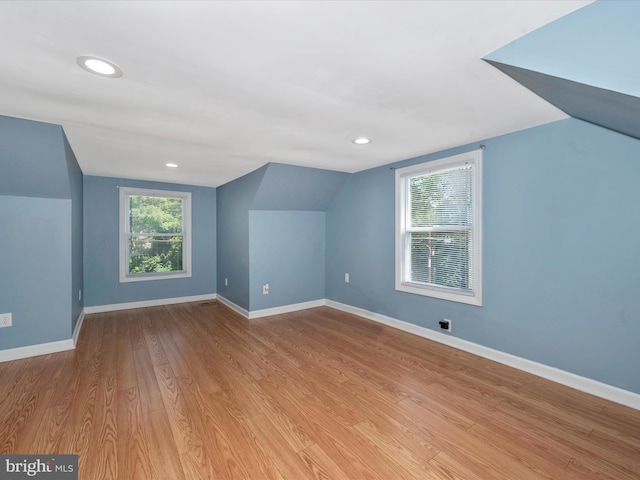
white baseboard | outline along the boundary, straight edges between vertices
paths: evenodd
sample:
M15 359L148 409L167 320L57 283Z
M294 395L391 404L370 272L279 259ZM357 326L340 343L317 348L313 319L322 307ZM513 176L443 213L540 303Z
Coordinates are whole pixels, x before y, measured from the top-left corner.
M123 303L107 305L94 306L84 307L84 314L89 314L109 312L123 310L148 307L201 301L216 300L218 296L214 293L208 294L191 296L168 298L135 302Z
M74 349L77 344L77 343L82 326L85 316L85 310L83 309L80 314L77 321L72 335L72 338Z
M222 303L239 314L248 319L255 319L280 314L293 312L326 305L326 299L322 299L270 308L266 309L249 311L243 308L224 297L219 295L217 299Z
M0 362L4 362L27 358L37 356L60 352L74 349L75 347L72 339L65 340L40 344L4 350L0 350Z
M274 315L293 312L317 307L326 305L326 300L324 299L317 300L294 304L259 310L250 311L247 318L254 319Z
M357 315L442 344L465 351L567 386L635 409L640 410L640 394L632 392L546 365L503 352L406 322L362 309L330 300L326 300L326 306Z
M226 298L220 295L218 295L217 299L218 301L237 313L244 317L248 319L249 317L249 311L243 308Z
M84 309L79 316L71 339L28 346L4 350L0 350L0 362L4 362L32 357L76 349L75 348L85 315Z

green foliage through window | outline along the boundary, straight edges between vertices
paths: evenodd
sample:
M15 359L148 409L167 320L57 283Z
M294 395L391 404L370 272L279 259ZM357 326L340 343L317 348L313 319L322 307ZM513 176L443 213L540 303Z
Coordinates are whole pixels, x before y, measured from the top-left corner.
M177 198L135 195L129 195L128 221L129 233L128 243L129 253L128 262L130 274L182 271L184 267L183 262L183 198Z

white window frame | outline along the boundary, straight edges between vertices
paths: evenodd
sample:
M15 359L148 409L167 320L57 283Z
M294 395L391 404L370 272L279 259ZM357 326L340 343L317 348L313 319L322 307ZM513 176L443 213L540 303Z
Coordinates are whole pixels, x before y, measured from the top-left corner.
M469 152L395 170L396 200L395 289L399 291L431 297L478 306L482 306L482 150ZM407 232L409 203L408 188L408 179L413 176L445 170L470 163L474 163L474 179L473 183L474 193L474 218L472 230L473 234L472 291L437 286L408 281L406 271L409 260L410 248L408 244L409 233Z
M157 190L128 187L119 187L119 259L120 266L119 271L119 279L121 283L130 282L183 278L192 277L191 232L191 193L166 190ZM130 226L128 221L129 211L129 197L133 195L148 196L166 198L179 198L183 200L183 270L172 272L142 273L130 274L128 271Z

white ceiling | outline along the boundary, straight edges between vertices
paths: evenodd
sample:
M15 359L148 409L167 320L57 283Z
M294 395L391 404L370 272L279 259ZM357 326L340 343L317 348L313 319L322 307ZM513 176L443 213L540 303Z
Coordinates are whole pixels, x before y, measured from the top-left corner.
M218 186L270 162L275 162L353 172L565 118L564 114L480 59L481 57L536 28L585 5L590 1L172 1L1 1L0 6L0 114L62 124L84 174L213 186ZM115 80L84 72L75 62L80 55L94 55L109 59L123 68L124 76ZM350 140L361 135L374 138L370 145L356 147ZM179 163L178 170L164 167L167 162Z

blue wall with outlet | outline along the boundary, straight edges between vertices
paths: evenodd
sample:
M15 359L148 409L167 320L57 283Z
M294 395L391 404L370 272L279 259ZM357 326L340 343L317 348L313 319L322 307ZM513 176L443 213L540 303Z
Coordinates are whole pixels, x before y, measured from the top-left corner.
M326 296L330 299L436 330L444 317L452 320L454 336L638 393L640 382L636 367L640 362L637 340L640 336L640 269L640 250L636 244L640 231L640 162L640 141L573 118L484 141L483 210L483 272L484 306L478 307L394 291L394 172L387 166L353 174L327 212L327 276ZM398 168L479 148L474 144L394 164ZM344 272L350 272L350 284L344 282Z
M250 311L325 299L325 213L316 211L250 211L249 216L250 237L249 242L250 270ZM269 295L263 295L263 285L269 283Z
M3 227L3 232L0 236L0 250L2 257L2 273L0 277L0 313L12 313L13 327L0 329L0 350L71 339L72 307L69 296L72 286L71 238L72 234L71 199L0 196L0 223Z
M99 306L171 298L212 294L216 292L216 189L212 188L92 176L84 176L84 183L84 306ZM119 283L119 193L118 186L192 192L192 277L187 278Z
M0 163L2 170L0 177L0 223L4 231L0 238L1 271L0 280L0 313L12 313L13 326L0 330L0 350L70 339L82 309L77 293L82 284L82 174L61 127L45 123L0 116Z
M217 258L217 276L218 294L247 311L250 307L249 237L249 211L251 203L267 168L266 166L217 188L217 243L218 247Z
M325 226L324 212L349 175L341 172L273 163L269 163L255 171L218 188L218 294L247 311L251 311L306 302L324 298ZM267 282L270 286L270 294L263 295L263 286Z

